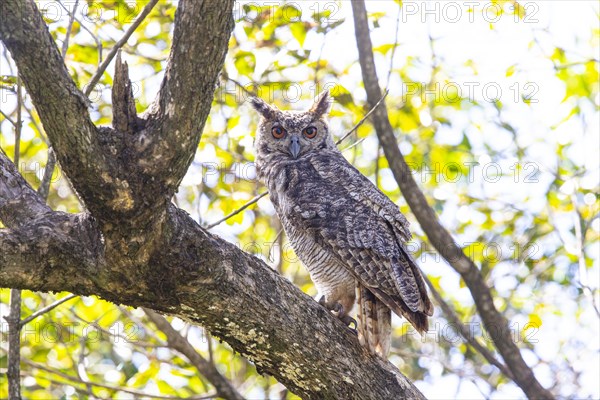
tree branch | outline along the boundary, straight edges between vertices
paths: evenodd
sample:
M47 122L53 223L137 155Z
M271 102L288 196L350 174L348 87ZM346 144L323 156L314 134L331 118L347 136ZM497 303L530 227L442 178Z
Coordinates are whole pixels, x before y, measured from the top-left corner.
M98 225L88 213L75 215L48 211L27 216L27 224L19 223L17 229L0 229L0 286L38 291L67 291L80 295L96 295L118 304L146 307L174 315L201 325L253 362L261 373L269 373L297 394L309 399L388 398L422 398L421 394L393 365L367 352L345 326L316 302L257 258L243 252L233 245L205 231L183 211L171 205L168 210L164 229L155 237L138 234L137 241L155 243L154 251L145 256L116 247L104 248ZM24 192L32 193L31 202L46 207L5 156L0 152L4 175L0 183L0 189L6 187L7 178L22 189L18 191L6 191L6 196L20 196ZM5 204L14 205L14 198L8 197ZM24 209L32 209L31 205L24 203ZM104 247L111 244L105 240Z
M60 299L41 309L40 309L21 321L20 322L20 326L22 327L40 316L49 312L53 309L57 307L65 302L78 297L77 295L71 294Z
M162 174L161 178L167 188L166 198L171 198L192 161L207 117L211 106L218 76L223 64L231 31L234 25L232 13L233 0L220 1L204 0L181 0L176 13L172 47L164 79L149 116L150 133L140 138L145 142L141 163L145 172L151 175Z
M118 267L107 268L96 248L101 239L85 240L96 230L85 215L71 216L57 212L15 231L0 230L0 286L42 291L68 291L81 295L96 295L116 303L152 308L204 326L213 335L230 344L232 348L253 362L260 373L271 374L295 393L307 399L343 399L356 398L385 399L423 398L419 391L390 363L368 353L358 342L357 338L338 320L312 299L261 261L202 229L186 213L171 206L169 210L165 239L161 246L162 251L154 253L145 266L132 264L130 259L124 259Z
M44 174L42 180L38 189L38 192L41 198L45 200L47 199L49 194L52 178L56 163L56 156L54 151L51 146L48 150L47 163L44 170Z
M253 198L243 205L227 215L215 222L211 223L206 226L206 229L209 230L238 214L247 208L258 202L262 198L269 194L267 192L263 192Z
M530 399L550 399L554 396L538 382L531 369L525 362L518 348L512 339L507 320L497 311L490 291L477 267L454 241L450 234L440 223L434 211L428 204L424 195L413 178L411 172L399 150L387 113L387 109L384 105L377 108L372 119L378 136L391 170L405 198L431 243L437 250L461 276L470 290L485 327L514 377L516 382ZM352 4L356 36L363 79L369 104L374 105L382 96L376 72L365 4L363 0L354 0Z
M354 132L366 121L377 108L381 104L383 103L386 96L387 96L389 92L387 89L384 94L381 97L373 106L369 111L354 127L338 140L335 144L338 145Z
M73 9L73 11L69 18L69 22L67 28L64 42L63 43L61 52L63 60L65 59L68 49L71 33L79 1L80 0L76 0Z
M437 303L441 308L447 320L453 324L457 331L470 346L478 352L491 364L497 367L505 376L514 381L514 378L511 372L507 367L494 357L494 355L476 339L470 331L468 327L463 324L459 317L447 302L441 296L427 276L423 277Z
M114 195L116 191L105 191L107 182L121 170L118 163L107 162L107 154L101 145L98 133L88 114L88 100L79 90L69 75L60 53L42 17L33 0L7 0L2 2L2 18L0 18L0 38L11 53L28 92L60 161L62 167L68 174L76 190L88 206L111 204L115 199L106 196L110 194Z
M128 70L128 64L121 61L121 51L118 50L115 65L115 71L112 92L112 97L113 119L112 124L115 130L130 134L135 134L138 130L138 126L140 122L136 112L135 101Z
M121 38L117 41L92 78L85 88L85 95L89 96L101 78L103 74L114 57L127 41L147 16L158 2L158 0L150 0L146 5L140 14Z
M0 147L0 220L6 226L10 228L17 228L51 211L39 194L29 186L17 170L17 168Z
M21 400L20 367L20 329L21 297L21 291L17 289L10 289L10 299L9 314L3 318L7 321L9 330L8 339L8 352L7 363L8 365L6 375L8 382L9 399L14 400Z
M172 326L162 315L144 307L144 311L151 321L167 336L167 340L169 347L185 355L188 359L196 368L216 389L217 395L226 399L243 400L243 398L227 379L223 377L213 364L203 358L183 336L176 330Z
M102 383L84 381L79 377L66 374L60 371L29 360L24 360L25 363L34 368L39 369L58 376L69 381L70 383L83 385L88 387L90 386L103 388L115 392L120 392L132 394L137 397L147 398L169 400L175 400L180 399L180 397L160 395L150 394L118 386L113 386ZM204 396L200 397L195 396L186 398L190 400L200 400L208 398ZM93 392L89 391L92 394L93 396ZM77 390L81 390L79 387Z
M10 310L9 315L5 317L9 328L7 377L9 382L9 396L11 400L21 400L20 365L20 354L21 342L20 331L21 309L21 291L17 289L10 289ZM20 147L22 124L22 120L21 115L23 98L22 97L22 85L20 77L17 77L17 122L15 126L15 135L14 162L18 167L20 159Z

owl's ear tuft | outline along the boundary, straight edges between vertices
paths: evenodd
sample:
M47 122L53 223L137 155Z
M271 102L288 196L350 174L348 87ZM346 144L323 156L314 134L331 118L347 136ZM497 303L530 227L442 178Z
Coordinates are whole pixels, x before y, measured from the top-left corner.
M274 118L277 111L277 109L267 103L259 97L249 97L249 101L252 106L260 115L266 119L270 119Z
M323 116L328 114L330 110L333 99L330 95L328 90L324 90L319 96L309 111L311 113L315 114L317 118L321 118Z

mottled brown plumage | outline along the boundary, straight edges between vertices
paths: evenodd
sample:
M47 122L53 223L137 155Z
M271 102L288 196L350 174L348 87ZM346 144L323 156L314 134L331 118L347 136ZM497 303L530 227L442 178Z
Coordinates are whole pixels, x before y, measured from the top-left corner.
M385 356L389 352L391 329L391 311L406 318L420 333L427 330L427 316L432 315L432 307L419 269L403 244L411 236L406 219L395 204L345 159L335 145L325 118L328 113L331 101L328 93L324 92L311 109L305 112L282 111L257 98L251 99L252 106L262 115L256 138L256 163L258 176L268 188L271 200L296 253L308 270L322 298L322 303L347 323L353 320L348 316L358 298L358 326L361 342L371 350Z

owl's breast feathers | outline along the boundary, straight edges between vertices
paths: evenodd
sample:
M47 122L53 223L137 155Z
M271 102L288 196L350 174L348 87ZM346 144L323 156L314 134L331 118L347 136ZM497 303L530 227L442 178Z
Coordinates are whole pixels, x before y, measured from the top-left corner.
M368 288L390 308L396 313L405 317L420 331L427 330L427 315L431 315L433 310L419 269L402 243L411 237L406 219L395 204L363 175L345 160L336 148L308 154L295 160L283 157L273 157L266 168L261 168L262 179L267 184L273 204L285 224L291 224L295 231L302 231L331 252L356 278L361 284Z

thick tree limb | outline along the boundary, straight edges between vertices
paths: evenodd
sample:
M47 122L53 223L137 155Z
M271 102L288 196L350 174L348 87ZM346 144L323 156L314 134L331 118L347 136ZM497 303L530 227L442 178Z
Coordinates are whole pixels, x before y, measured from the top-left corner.
M43 283L47 275L52 276L57 272L56 279L67 281L84 270L88 270L88 276L93 278L101 258L102 244L99 230L94 220L87 214L69 214L53 211L46 205L44 200L21 176L14 165L0 148L0 221L10 229L0 229L0 282L8 275L14 285L2 285L2 287L26 287L39 285ZM86 281L84 285L90 285L92 281ZM15 221L15 214L19 219Z
M0 219L8 228L16 228L26 224L38 218L42 215L51 211L44 201L25 181L18 172L16 167L0 147Z
M87 109L89 103L70 77L61 55L42 17L33 0L7 0L2 2L2 16L0 20L0 39L10 51L51 142L57 154L62 166L70 177L76 189L85 201L94 198L100 203L113 200L107 197L107 192L103 190L102 177L109 177L116 174L119 168L105 159L105 154L100 143L96 128L91 121ZM95 185L85 184L91 177L97 181Z
M271 374L292 391L307 399L384 399L423 398L420 392L390 363L368 353L344 324L263 262L204 230L183 211L172 205L168 208L161 236L147 239L156 243L156 250L146 258L140 258L128 252L106 259L108 250L102 243L99 225L87 214L75 215L48 211L14 229L0 229L0 286L39 291L67 291L80 295L96 295L118 304L147 307L182 318L203 326L213 335L230 344L232 348L253 362L261 373ZM24 190L33 191L14 168L4 168L11 181ZM11 198L3 204L14 204ZM26 199L38 203L42 199Z
M388 116L386 106L382 105L375 110L372 119L379 139L390 167L403 195L427 236L429 240L436 249L461 276L471 292L482 320L494 343L514 377L515 381L530 399L550 399L554 396L541 385L525 362L519 349L513 341L507 321L494 305L492 295L476 265L467 257L448 232L440 223L434 211L428 204L424 195L413 178L411 172L399 150ZM382 96L376 72L365 4L363 0L356 0L352 2L356 36L363 79L369 104L374 105Z
M125 68L119 63L116 76L118 85L113 102L117 107L116 129L96 128L90 120L87 109L88 101L71 79L58 50L33 0L8 0L2 3L3 13L0 22L0 38L12 54L62 167L85 204L105 229L114 229L113 220L125 221L141 230L159 230L166 205L177 187L192 159L211 105L216 79L223 62L233 24L232 10L233 0L224 2L181 0L176 15L172 53L160 93L151 116L152 126L146 129L146 124L135 116ZM153 0L144 11L150 11Z
M184 212L172 207L169 212L169 235L171 239L163 254L158 254L148 262L153 267L122 271L119 276L104 267L93 248L81 250L100 242L85 242L80 239L86 232L82 225L58 213L15 231L0 230L0 286L41 291L68 291L81 295L96 295L116 303L153 308L204 326L213 335L230 344L233 349L255 363L259 372L271 374L292 391L307 399L386 399L423 398L416 388L390 363L368 353L346 327L317 303L262 262L203 230ZM88 220L82 215L74 217L83 221Z

